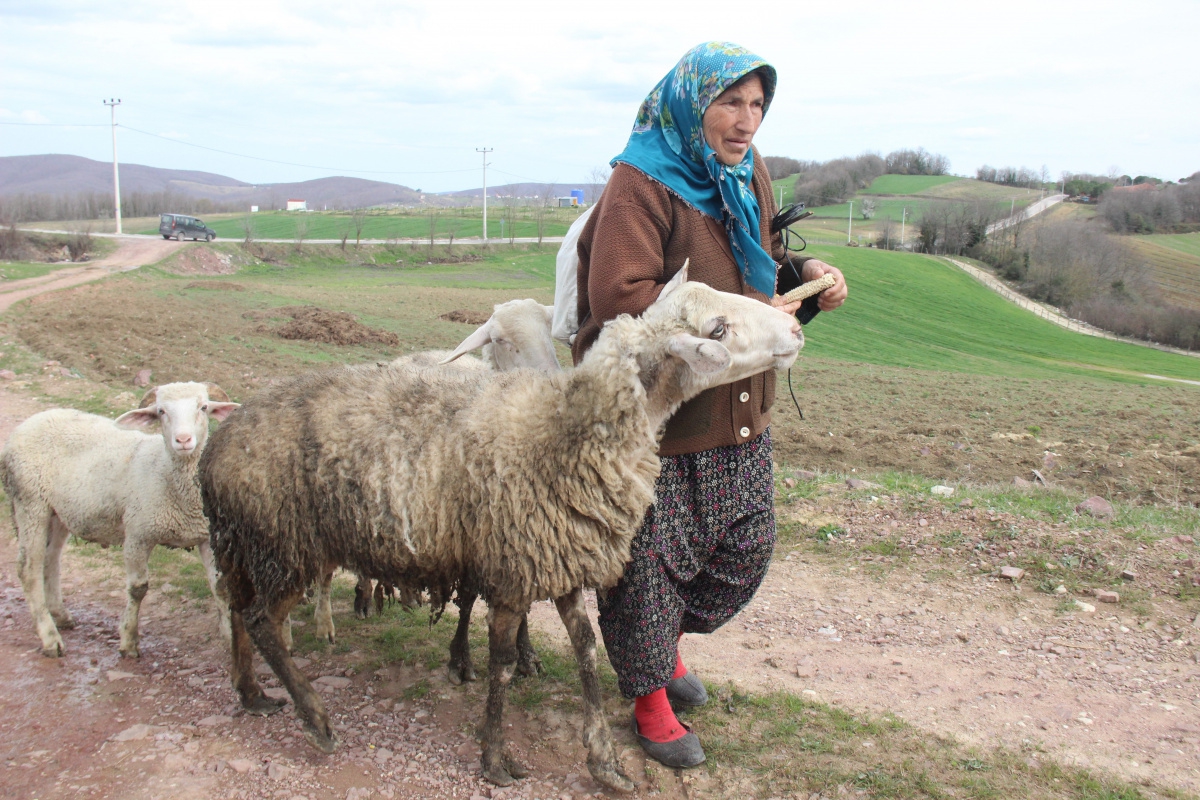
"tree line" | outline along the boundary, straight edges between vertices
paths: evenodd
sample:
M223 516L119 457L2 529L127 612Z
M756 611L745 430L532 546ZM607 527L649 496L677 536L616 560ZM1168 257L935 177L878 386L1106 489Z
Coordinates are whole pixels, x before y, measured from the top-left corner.
M915 149L900 149L883 156L868 152L856 157L844 157L823 162L774 156L763 157L772 180L778 180L795 175L794 200L810 206L832 205L843 202L858 191L867 187L878 177L885 174L941 175L948 174L950 163L946 156L927 152L922 146Z
M40 221L105 219L114 217L112 193L79 192L70 194L20 194L0 196L0 224L22 223ZM137 192L121 193L121 212L124 217L146 217L168 212L200 215L244 210L244 203L231 201L223 203L168 191L158 192Z

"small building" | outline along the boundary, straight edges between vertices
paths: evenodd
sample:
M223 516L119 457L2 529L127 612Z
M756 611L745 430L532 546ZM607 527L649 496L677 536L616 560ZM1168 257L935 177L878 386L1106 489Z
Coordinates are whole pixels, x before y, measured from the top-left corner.
M574 205L581 206L585 203L583 189L572 189L569 194L575 201Z
M288 199L286 203L286 211L307 211L307 204L305 200L301 199Z

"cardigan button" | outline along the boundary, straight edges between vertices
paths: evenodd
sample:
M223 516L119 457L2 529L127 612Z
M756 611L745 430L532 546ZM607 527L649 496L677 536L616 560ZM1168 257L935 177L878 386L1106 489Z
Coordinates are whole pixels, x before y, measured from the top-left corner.
M742 438L748 438L750 434L750 429L744 426L740 429L739 433Z
M749 401L751 395L747 392L742 392L739 397L739 400L744 403Z

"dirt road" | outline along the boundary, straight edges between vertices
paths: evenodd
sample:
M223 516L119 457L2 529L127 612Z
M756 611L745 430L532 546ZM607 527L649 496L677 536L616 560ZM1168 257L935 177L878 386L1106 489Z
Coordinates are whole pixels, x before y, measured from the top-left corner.
M189 245L156 238L120 238L117 250L103 259L74 266L69 266L46 275L0 284L0 314L15 303L41 293L70 287L96 280L117 272L122 272L159 261L178 248Z

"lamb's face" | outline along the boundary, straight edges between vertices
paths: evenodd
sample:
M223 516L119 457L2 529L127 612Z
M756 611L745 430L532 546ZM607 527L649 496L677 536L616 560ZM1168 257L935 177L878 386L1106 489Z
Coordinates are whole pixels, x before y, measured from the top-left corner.
M122 415L115 422L122 427L150 428L156 423L160 425L165 445L177 456L187 458L198 456L207 440L209 417L222 420L240 404L210 399L206 384L195 383L177 383L159 386L147 393L140 408Z
M518 368L531 368L546 372L559 372L561 368L557 359L550 330L553 309L530 299L509 301L495 306L493 314L488 323L492 358L498 371L505 371Z
M769 369L782 369L792 366L804 342L800 324L794 317L751 298L718 291L706 285L686 281L686 266L663 290L658 300L645 312L644 317L678 325L681 330L675 336L670 347L672 354L683 358L692 366L694 390L699 391L711 386L734 382ZM723 368L715 357L716 344L727 352L728 362ZM689 353L698 363L688 360Z

